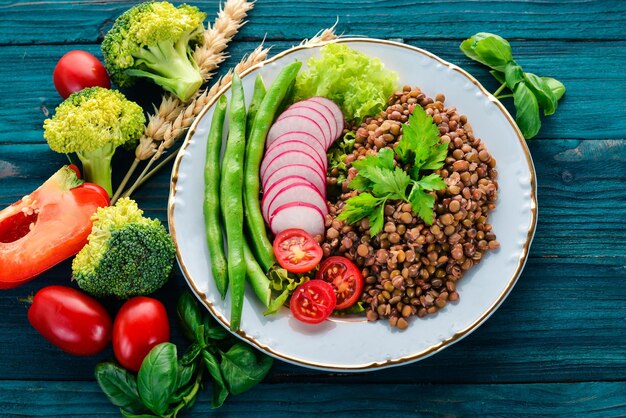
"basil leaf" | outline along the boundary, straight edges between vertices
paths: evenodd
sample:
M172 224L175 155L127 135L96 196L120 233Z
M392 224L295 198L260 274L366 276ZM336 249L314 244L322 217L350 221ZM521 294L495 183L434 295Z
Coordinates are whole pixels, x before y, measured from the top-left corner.
M169 404L170 398L176 389L178 373L177 352L176 346L172 343L166 342L155 346L144 359L138 374L138 390L140 397L144 404L149 410L158 415L163 415L167 409Z
M555 95L557 102L561 98L566 91L565 86L559 81L553 78L549 77L541 77L541 79L545 81Z
M101 389L113 405L132 411L141 411L144 407L139 396L136 379L130 372L115 363L109 362L104 362L97 365L95 371L95 377Z
M505 83L505 78L504 73L494 70L490 70L489 72L500 84Z
M197 363L192 363L188 365L182 365L179 359L177 382L176 391L172 396L169 403L172 404L178 403L182 401L183 397L187 396L193 389L194 385L190 384L192 380L197 369Z
M186 352L185 353L182 357L180 361L180 363L184 365L188 365L194 362L197 358L201 351L203 347L199 344L193 343L195 344L190 345Z
M461 45L460 48L468 57L490 67L495 70L499 71L503 71L508 63L513 60L510 45L506 40L499 36L494 34L481 32L464 41Z
M244 343L237 343L226 352L222 354L221 371L228 388L233 395L238 395L250 389L260 382L267 374L271 368L273 361L271 357L263 355L258 359L253 349Z
M147 414L137 414L131 413L120 408L120 412L123 418L152 418L157 417L157 415Z
M527 139L531 139L537 134L541 126L538 103L536 97L528 87L525 82L521 82L516 87L513 93L514 97L514 103L516 110L516 121L523 135Z
M205 315L204 320L205 336L205 340L207 344L211 344L210 340L222 340L230 336L229 332L225 329L219 324L209 315Z
M509 89L513 90L518 83L524 81L524 73L521 66L517 65L514 61L512 61L506 65L504 73L507 86Z
M554 114L557 107L557 100L556 96L548 84L544 80L532 73L525 73L524 77L529 88L533 93L537 99L539 105L543 110L546 116Z
M202 328L202 314L199 306L194 296L192 296L189 292L185 292L179 297L177 304L177 313L182 325L183 331L186 337L192 341L203 343L204 341L204 331Z
M202 353L203 359L208 371L212 378L212 408L219 408L223 404L229 393L224 381L219 364L215 356L205 350Z

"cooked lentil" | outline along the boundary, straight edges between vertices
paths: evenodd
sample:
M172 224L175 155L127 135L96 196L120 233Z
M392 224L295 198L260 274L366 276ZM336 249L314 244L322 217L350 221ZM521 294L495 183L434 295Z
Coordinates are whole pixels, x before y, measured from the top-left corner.
M480 139L475 137L465 115L459 115L456 108L444 106L444 94L437 94L434 101L419 89L406 86L389 98L387 110L375 117L368 117L358 126L351 127L356 136L354 150L344 160L348 168L346 181L341 184L342 193L336 202L329 202L329 214L326 219L326 238L322 244L325 256L342 255L353 261L362 271L365 283L361 299L367 306L366 317L370 321L386 318L392 327L407 329L411 315L421 317L435 313L449 303L459 300L456 284L467 270L480 261L486 251L500 248L487 216L495 207L498 188L496 162ZM388 202L384 209L385 219L384 229L372 239L369 233L369 221L365 219L352 226L336 219L347 199L358 194L347 187L358 171L350 163L369 155L375 155L382 147L394 147L402 136L402 126L417 105L422 106L438 126L441 140L450 144L444 167L438 172L447 185L446 189L436 192L434 224L428 226L412 212L411 204L403 202ZM329 172L328 184L338 184L337 172Z

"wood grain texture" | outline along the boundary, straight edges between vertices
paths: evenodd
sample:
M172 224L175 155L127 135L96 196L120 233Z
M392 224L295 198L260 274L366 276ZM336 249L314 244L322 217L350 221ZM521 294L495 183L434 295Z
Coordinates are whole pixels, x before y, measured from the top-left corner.
M358 35L412 39L460 39L481 31L496 32L507 38L536 39L567 39L578 40L601 39L624 40L623 15L626 11L626 3L619 0L529 1L515 1L499 0L491 1L447 0L433 2L425 0L397 0L392 4L382 0L364 0L357 3L345 2L339 4L334 0L317 0L302 2L287 0L266 0L258 2L249 16L254 25L247 25L241 32L242 38L260 40L267 34L269 40L299 40L335 23L338 18L340 32ZM101 39L117 17L135 2L118 0L100 1L81 0L28 2L17 0L2 0L0 4L4 24L0 28L0 45L21 44L43 44L94 43ZM217 11L218 1L190 1L190 3L204 10L212 21Z
M208 412L213 416L258 417L312 417L327 416L360 417L402 416L423 417L484 416L569 416L602 417L623 416L626 411L626 400L623 395L626 390L626 382L590 382L565 384L421 385L389 385L283 384L275 385L261 384L252 391L227 400L225 405L217 411L211 410L209 393L202 393L195 405L185 416L205 416ZM111 406L94 383L76 382L16 382L0 382L0 406L7 417L30 416L62 417L73 416L118 416L118 410Z
M610 42L512 41L516 59L528 71L556 77L566 85L567 93L561 101L556 115L543 119L543 125L537 139L571 138L576 139L625 139L626 118L609 117L626 113L626 73L622 70L623 52L626 48L626 42ZM42 122L61 101L53 85L51 75L58 58L76 46L13 46L0 48L0 62L4 63L0 68L0 102L0 143L34 143L43 141ZM498 88L497 83L484 67L469 60L458 50L459 40L421 40L408 43L428 50L469 71L492 92ZM130 92L130 97L145 105L158 100L157 89L148 84L142 84ZM245 54L257 46L258 42L238 42L228 49L232 58L221 67L223 71L236 63ZM274 46L273 53L277 53L292 46L294 42L267 42ZM99 56L99 47L95 45L79 46ZM503 99L510 111L513 115L512 99ZM603 69L597 68L600 61Z

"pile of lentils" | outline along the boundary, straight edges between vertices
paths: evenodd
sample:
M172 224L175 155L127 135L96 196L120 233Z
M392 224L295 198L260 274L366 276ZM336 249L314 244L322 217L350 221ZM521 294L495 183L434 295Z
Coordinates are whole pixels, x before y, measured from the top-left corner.
M496 162L479 138L475 137L465 115L459 115L455 107L445 107L445 96L439 93L434 100L428 97L418 88L405 87L388 99L388 108L376 117L368 117L360 125L351 127L357 136L353 151L344 158L348 168L347 179L341 185L342 192L336 202L329 202L329 214L326 219L326 235L322 244L325 256L341 255L353 261L362 271L365 283L361 301L365 303L367 320L374 321L386 318L392 327L406 329L412 316L424 317L435 313L450 302L458 301L457 282L474 265L480 262L486 251L500 248L488 219L488 213L495 208L498 188ZM356 176L357 170L351 166L352 161L374 154L383 147L393 148L401 138L403 126L416 106L421 106L432 117L440 132L441 141L450 144L445 164L438 172L448 187L436 193L434 222L428 226L413 212L410 203L388 201L384 209L385 221L383 230L371 238L367 218L351 225L336 219L347 199L358 193L349 189L348 184ZM338 185L338 171L330 171L328 181L330 185Z

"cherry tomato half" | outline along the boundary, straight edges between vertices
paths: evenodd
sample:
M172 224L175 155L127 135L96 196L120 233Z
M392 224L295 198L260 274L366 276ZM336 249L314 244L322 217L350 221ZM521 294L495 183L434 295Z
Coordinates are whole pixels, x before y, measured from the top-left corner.
M110 88L110 80L105 68L101 62L93 55L85 51L79 50L72 50L64 55L58 62L53 73L53 80L56 88L61 97L66 98L71 94L88 87L101 86L99 87Z
M61 286L47 286L38 291L33 298L33 302L28 311L28 319L32 326L43 336L54 345L71 354L82 356L87 356L96 354L103 350L111 339L111 319L108 313L102 305L94 299L73 288Z
M287 229L279 233L274 240L273 245L273 249L279 264L284 268L290 272L297 273L305 273L315 268L322 258L323 251L319 244L305 231L301 229L294 228Z
M331 284L336 294L336 309L340 310L345 309L353 305L360 298L363 287L363 277L361 272L357 266L345 257L337 256L331 256L322 263L317 273L316 278L322 280Z
M140 296L129 299L120 309L113 324L113 347L116 358L121 365L129 370L136 371L140 369L142 361L152 348L158 344L169 341L170 335L170 328L166 310L161 302L152 298Z
M316 324L325 320L332 312L335 308L336 302L336 298L332 286L326 282L319 280L311 280L299 286L294 292L291 297L290 308L295 318L303 322L311 324Z

